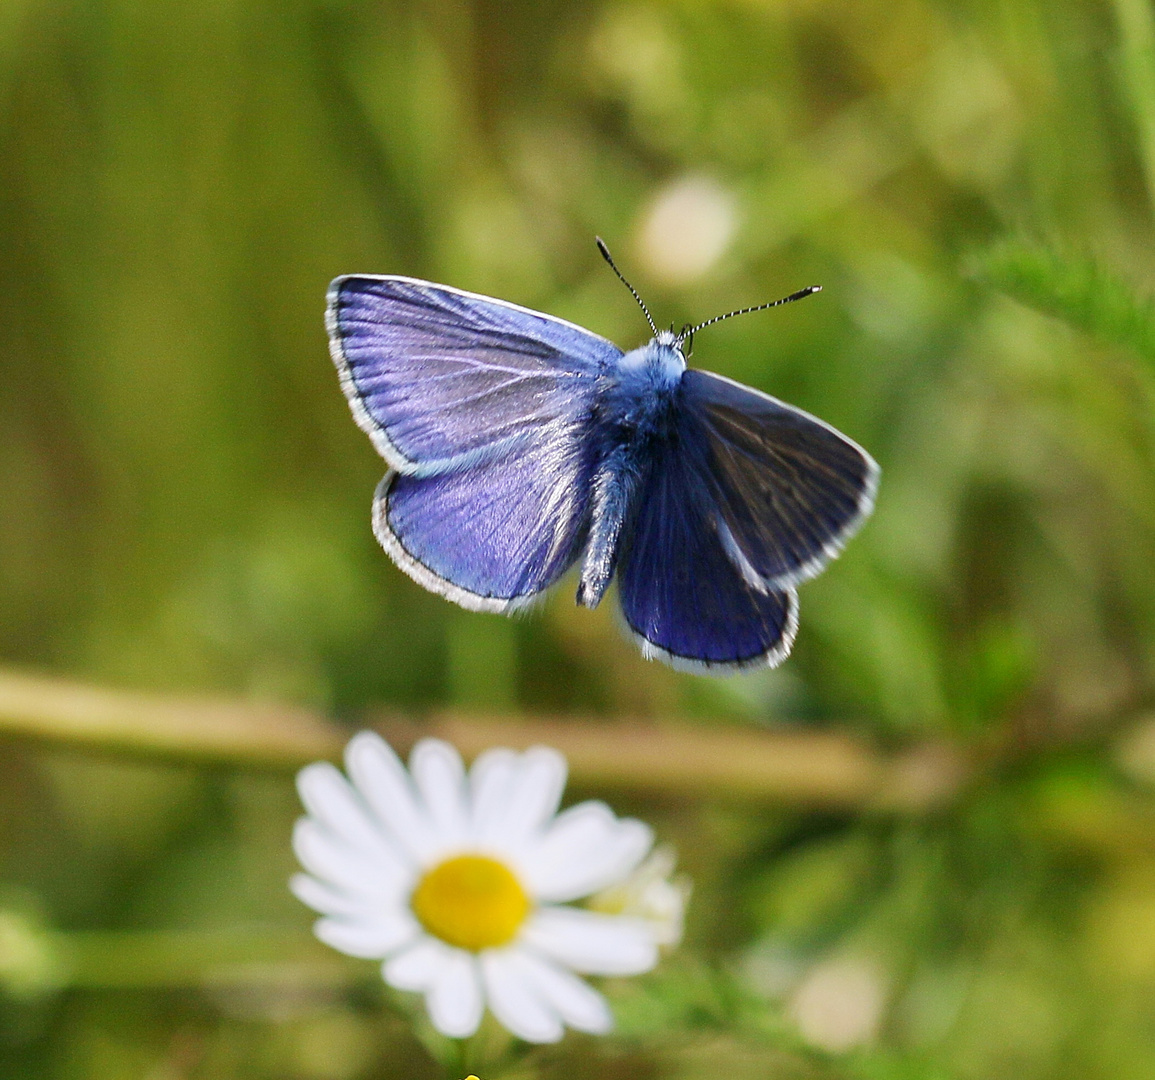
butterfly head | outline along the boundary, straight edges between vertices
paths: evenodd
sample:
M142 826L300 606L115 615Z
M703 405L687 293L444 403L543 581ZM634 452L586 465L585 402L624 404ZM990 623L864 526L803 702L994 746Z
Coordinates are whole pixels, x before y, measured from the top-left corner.
M646 387L657 390L668 389L676 385L687 366L680 342L676 334L672 331L659 331L647 344L625 354L620 362L619 373L628 381L639 377Z

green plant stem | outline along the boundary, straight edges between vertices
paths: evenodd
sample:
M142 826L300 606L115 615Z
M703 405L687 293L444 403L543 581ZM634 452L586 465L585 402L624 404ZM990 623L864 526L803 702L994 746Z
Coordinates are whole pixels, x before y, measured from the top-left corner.
M424 735L447 739L469 759L492 745L521 749L544 743L566 754L572 776L585 785L670 796L776 800L800 805L907 810L928 809L951 797L966 779L967 769L960 753L943 744L924 744L890 757L861 740L842 733L713 728L662 722L609 723L582 719L499 719L475 714L439 713L418 722L390 714L370 723L402 754ZM352 730L300 709L120 692L0 670L0 734L84 749L247 768L294 769L316 759L338 760Z
M347 986L373 971L372 965L346 959L320 945L304 933L265 927L241 927L225 930L43 931L45 945L60 964L62 986L96 990L186 986L313 987Z
M1155 12L1149 0L1113 0L1120 33L1120 66L1125 95L1131 110L1138 140L1139 154L1144 173L1151 211L1155 216Z

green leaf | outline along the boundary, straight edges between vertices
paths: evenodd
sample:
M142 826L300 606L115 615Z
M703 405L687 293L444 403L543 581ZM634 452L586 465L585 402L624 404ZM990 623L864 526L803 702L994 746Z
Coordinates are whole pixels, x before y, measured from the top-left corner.
M1104 342L1128 347L1155 364L1155 303L1122 278L1090 256L1064 251L1017 239L1003 241L972 260L972 276L1030 307L1056 317Z

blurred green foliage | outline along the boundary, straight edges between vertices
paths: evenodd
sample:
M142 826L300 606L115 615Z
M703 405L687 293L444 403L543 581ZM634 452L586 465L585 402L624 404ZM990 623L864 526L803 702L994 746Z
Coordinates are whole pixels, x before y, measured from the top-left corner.
M977 257L973 266L976 276L1018 300L1065 321L1099 340L1128 347L1149 361L1155 361L1155 304L1094 259L1075 253L1062 253L1023 240L1011 240L1000 243Z
M6 661L117 684L313 703L352 717L371 706L683 716L705 723L840 725L890 744L932 735L964 746L978 777L959 800L919 819L669 800L623 807L652 819L697 883L686 946L651 978L611 987L620 1034L534 1052L510 1077L1138 1080L1155 1074L1155 448L1152 395L1155 156L1155 22L1146 0L673 0L373 0L6 0L0 13L0 648ZM461 612L404 579L371 540L367 508L383 466L351 420L326 354L321 312L327 280L346 271L411 273L551 311L633 347L647 335L637 308L597 257L592 236L603 235L661 323L679 324L823 283L822 296L699 334L693 362L763 388L826 418L867 447L884 467L876 516L835 567L804 589L797 653L782 669L720 683L646 664L618 634L610 610L575 611L568 587L516 622ZM308 916L285 890L295 798L288 780L3 745L0 761L0 1074L17 1078L422 1078L436 1075L434 1062L368 964L331 970L307 937ZM196 950L253 962L224 987L188 974ZM300 959L275 979L264 964L283 953Z

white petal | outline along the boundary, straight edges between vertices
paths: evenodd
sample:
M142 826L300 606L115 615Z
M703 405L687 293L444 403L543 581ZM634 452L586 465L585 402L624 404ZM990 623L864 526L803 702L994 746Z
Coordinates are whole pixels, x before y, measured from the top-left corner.
M517 853L534 837L556 812L565 785L567 768L564 757L553 749L537 746L519 755L507 750L489 751L475 762L472 774L475 834L479 844L512 854Z
M534 746L521 755L520 765L509 800L506 820L511 842L518 843L536 835L556 814L567 779L567 764L564 756L552 748Z
M297 787L303 803L311 816L323 825L328 832L344 841L347 845L380 860L402 865L403 858L387 838L373 815L342 774L331 763L320 762L307 766L297 774Z
M314 925L314 932L318 939L333 948L348 955L369 959L381 959L410 941L421 932L419 925L411 917L399 912L384 916L369 917L354 921L326 918L319 919Z
M370 858L350 848L325 830L315 821L309 818L301 818L295 824L292 841L295 853L306 870L323 881L338 887L356 897L363 897L384 902L394 901L412 884L412 875L382 861Z
M495 748L484 752L476 758L470 771L470 797L474 840L481 845L490 845L503 834L503 826L518 762L518 755L509 749Z
M464 1038L474 1034L480 1023L484 1006L477 960L471 953L451 949L449 962L438 971L435 982L426 993L426 1006L434 1027L444 1035L456 1038Z
M402 990L425 992L431 989L451 964L451 953L455 951L438 940L425 935L402 952L386 961L382 969L383 977L388 984Z
M434 834L431 822L420 805L406 770L388 744L373 732L363 731L354 736L348 745L345 754L346 769L358 791L388 834L418 865L426 865L428 853L434 845Z
M605 975L631 975L650 970L657 962L658 952L652 931L643 920L565 907L542 907L535 912L525 926L520 937L521 943L578 972Z
M437 834L439 854L450 848L459 847L469 840L464 769L459 753L449 744L437 739L423 739L414 747L409 760L410 772Z
M515 1035L528 1042L537 1043L557 1042L565 1031L557 1013L537 988L524 963L524 955L516 949L488 950L480 954L481 969L489 1006L498 1020Z
M297 898L320 914L344 918L356 919L373 914L381 908L380 899L350 893L305 874L297 873L291 878L289 884L290 889Z
M642 859L653 843L653 835L648 826L634 819L618 819L604 803L586 802L570 808L557 817L540 841L527 850L519 860L523 878L537 899L555 902L574 900L605 888L627 876Z
M613 1018L608 1005L603 996L573 974L542 958L524 951L521 954L525 969L536 987L569 1027L593 1034L605 1034L613 1028Z

